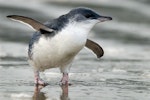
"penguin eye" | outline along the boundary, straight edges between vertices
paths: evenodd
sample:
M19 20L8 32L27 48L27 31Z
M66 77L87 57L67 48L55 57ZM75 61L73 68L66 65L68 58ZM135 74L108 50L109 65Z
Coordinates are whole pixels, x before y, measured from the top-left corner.
M94 16L91 14L86 14L85 17L88 18L92 18Z

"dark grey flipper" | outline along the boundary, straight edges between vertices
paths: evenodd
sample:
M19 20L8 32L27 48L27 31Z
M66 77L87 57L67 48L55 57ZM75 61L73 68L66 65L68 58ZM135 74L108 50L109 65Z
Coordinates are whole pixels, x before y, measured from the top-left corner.
M47 30L45 31L53 32L54 30L47 27L41 23L31 18L23 16L14 15L10 15L6 17L9 18L13 20L19 21L29 25L30 26L34 29L40 31L40 29Z
M23 16L14 15L11 15L7 16L7 17L14 20L23 22L24 23L29 25L34 29L41 32L41 34L49 33L54 32L54 30L49 28L43 24L31 18ZM91 40L87 39L86 44L85 46L89 49L93 51L97 56L97 58L99 58L103 56L104 52L101 46L98 45L98 44Z
M100 45L91 40L87 39L85 46L93 51L97 56L97 58L99 58L103 56L104 55L104 51Z

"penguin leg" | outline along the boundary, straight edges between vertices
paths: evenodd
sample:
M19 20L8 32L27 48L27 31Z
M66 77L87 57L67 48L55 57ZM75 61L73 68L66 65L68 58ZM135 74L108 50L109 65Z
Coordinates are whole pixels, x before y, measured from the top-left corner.
M68 84L69 78L68 73L63 73L62 80L61 78L60 85L63 85Z
M66 66L62 66L61 65L60 70L62 74L62 78L60 82L60 85L67 85L69 81L69 74L68 74L70 70L71 64L70 64Z
M34 71L34 81L36 85L39 85L46 86L46 83L41 79L40 78L39 71Z

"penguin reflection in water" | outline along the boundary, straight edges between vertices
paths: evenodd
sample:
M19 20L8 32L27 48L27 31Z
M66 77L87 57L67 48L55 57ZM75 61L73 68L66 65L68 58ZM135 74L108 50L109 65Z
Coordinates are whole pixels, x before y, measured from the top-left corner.
M84 46L92 50L97 56L99 58L104 55L103 54L103 49L96 43L91 40L87 39L88 35L89 32L94 25L100 22L109 21L107 20L112 20L112 18L107 16L102 16L97 13L91 9L82 7L78 8L76 8L71 10L69 13L62 15L54 20L48 21L43 24L33 19L27 17L15 15L11 15L7 16L9 18L14 20L23 22L27 24L37 31L33 34L32 38L29 43L29 48L28 52L29 62L32 67L33 65L35 78L35 83L41 85L45 85L45 83L41 78L40 80L39 71L43 71L46 69L59 67L61 72L62 72L63 76L60 82L62 84L67 84L68 82L68 75L71 65L72 62L75 57Z
M34 93L32 97L32 100L47 100L47 99L52 99L52 100L55 99L55 98L51 98L51 96L50 97L47 97L47 94L45 92L43 92L41 90L44 86L41 85L37 85L35 86ZM70 98L69 98L69 93L68 93L68 85L61 85L61 90L62 90L62 93L60 94L60 100L70 100ZM56 98L57 98L57 97Z

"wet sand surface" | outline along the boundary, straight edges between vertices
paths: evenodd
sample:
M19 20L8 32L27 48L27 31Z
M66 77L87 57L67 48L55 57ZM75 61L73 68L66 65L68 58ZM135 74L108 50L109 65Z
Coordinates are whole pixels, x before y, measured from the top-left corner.
M140 58L144 54L138 54L131 50L130 55L125 54L125 56L118 58L114 58L110 56L112 55L107 55L103 58L99 60L95 58L95 57L89 50L84 49L80 53L76 58L71 69L70 78L70 82L72 85L68 87L69 91L67 98L70 98L70 100L142 100L140 99L146 100L150 99L150 77L149 64L150 66L149 58L141 59ZM32 68L29 66L25 57L14 57L10 58L6 57L1 59L0 68L0 99L3 100L32 100L35 94L34 92L35 88L33 80L33 75ZM63 95L63 91L59 85L59 81L61 76L58 69L52 69L41 73L42 77L49 85L43 88L38 94L42 99L36 99L39 100L69 100L67 99L59 99ZM126 48L121 48L120 53L113 51L113 54L120 55L125 52ZM21 47L24 51L26 49L26 45L22 44L22 47L17 45L19 51ZM105 50L109 54L109 49L112 45L109 45ZM13 50L7 50L3 49L7 53ZM137 57L133 59L132 56L129 57L131 54ZM19 52L15 52L14 54L19 56ZM8 44L9 46L13 45L12 43ZM142 52L137 48L138 52ZM148 49L146 46L144 50ZM146 55L150 52L148 51ZM117 51L120 48L118 47ZM66 96L67 94L64 94Z
M0 15L2 19L0 26L1 31L0 32L0 100L149 100L150 98L150 48L149 46L150 42L149 25L150 21L149 17L150 15L149 11L150 9L148 0L142 2L138 0L127 1L123 5L116 3L109 2L93 3L89 3L75 2L77 1L67 3L69 2L47 2L39 3L35 2L31 5L24 2L23 3L17 2L22 5L20 5L13 3L0 2ZM83 5L86 6L91 7L97 10L101 9L101 11L107 15L112 15L114 21L96 25L94 29L91 32L89 38L95 41L102 46L105 52L104 56L98 60L96 57L91 51L85 48L78 54L73 63L70 74L69 73L71 86L59 86L59 82L61 78L61 75L58 69L51 69L41 73L42 78L49 84L41 89L38 89L34 84L33 69L28 65L27 58L27 54L28 42L31 36L34 31L23 25L9 20L4 17L10 14L15 14L26 15L34 18L42 22L48 19L56 17L68 11L74 7ZM127 4L128 3L132 4L133 9ZM136 10L139 4L142 8ZM56 13L52 14L54 9L57 9ZM46 10L41 9L38 7L45 7ZM119 2L123 2L123 0L116 0ZM1 12L5 11L5 13ZM120 12L124 11L124 13Z

